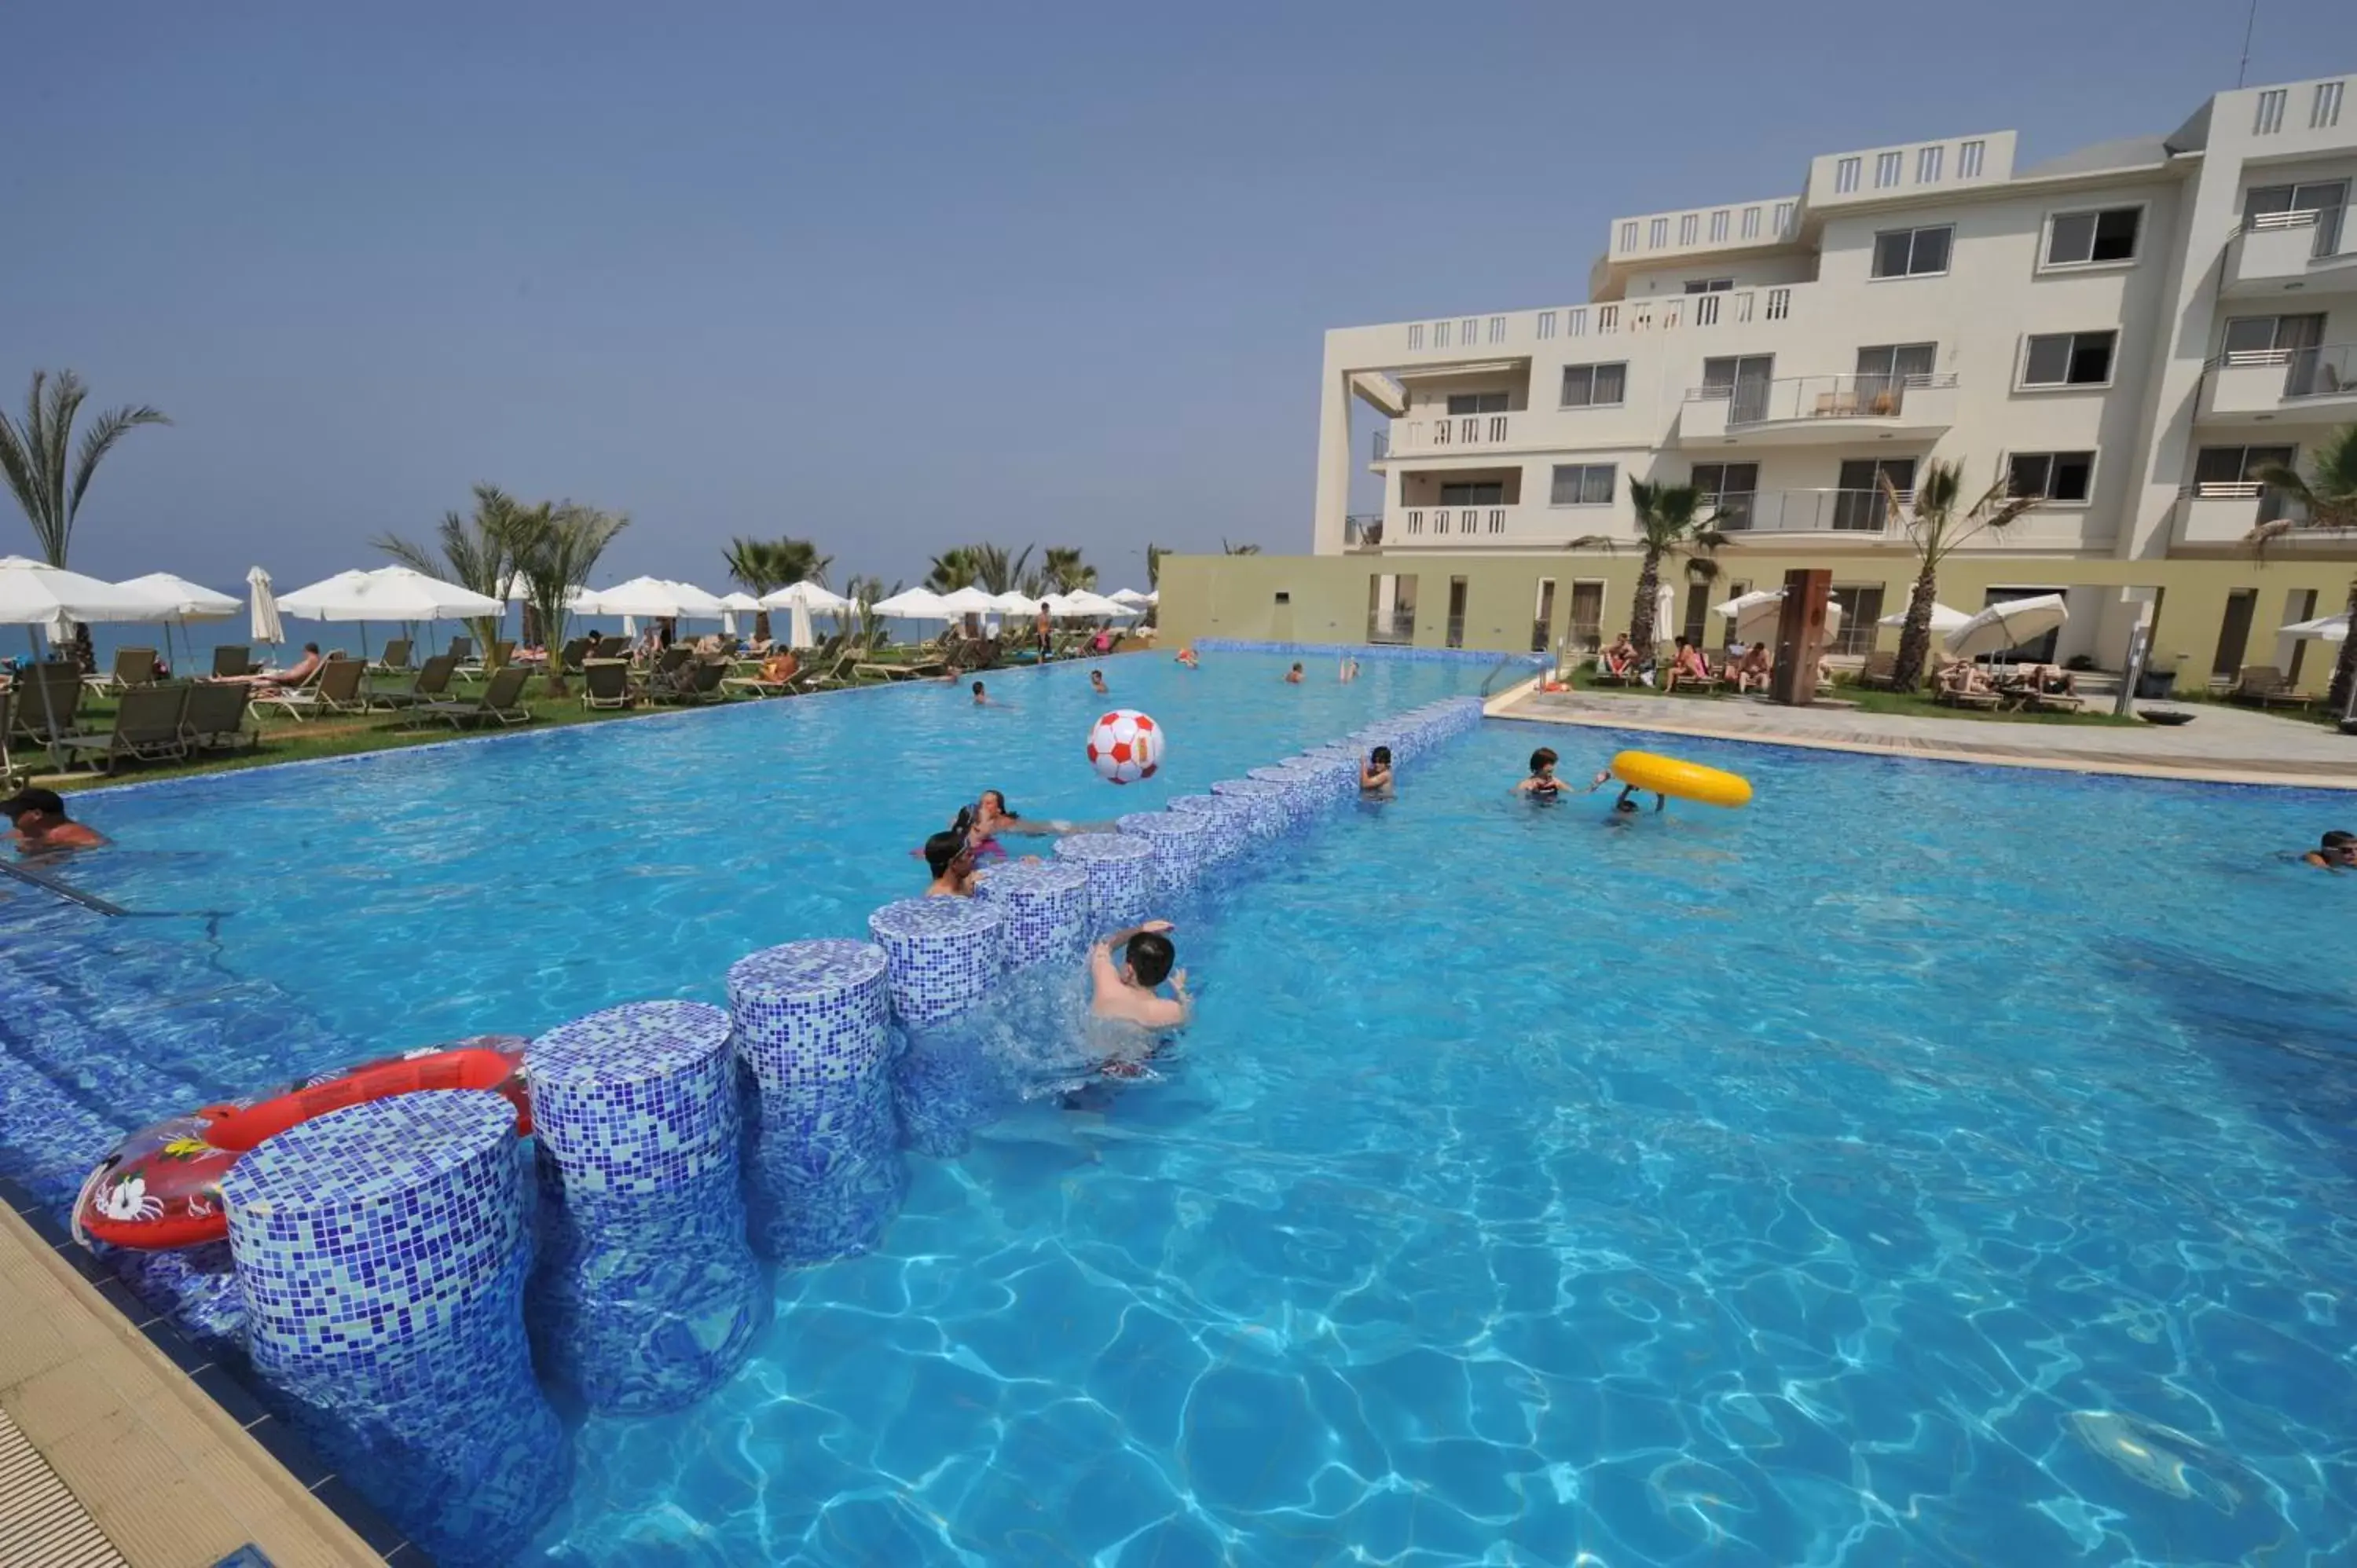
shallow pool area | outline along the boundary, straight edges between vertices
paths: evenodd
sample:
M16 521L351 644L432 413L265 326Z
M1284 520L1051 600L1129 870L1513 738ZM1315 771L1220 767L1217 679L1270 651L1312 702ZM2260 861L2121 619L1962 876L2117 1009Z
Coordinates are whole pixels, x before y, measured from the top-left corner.
M1538 808L1509 794L1534 745L1555 746L1576 792L1628 736L1495 721L1419 760L1389 802L1347 805L1176 903L1199 1018L1146 1079L1076 1085L1071 977L1036 976L917 1042L987 1062L992 1090L959 1152L910 1155L906 1197L869 1254L762 1276L769 1307L740 1371L684 1411L567 1418L563 1499L520 1563L2345 1563L2357 1550L2348 1412L2357 1408L2357 990L2344 961L2351 885L2292 858L2345 808L2338 798L1680 742L1677 752L1752 779L1750 808L1612 817L1604 793ZM107 923L0 883L10 1049L49 1026L81 1031L43 1069L81 1112L125 1124L262 1079L482 1029L536 1034L620 1001L723 998L728 964L777 941L864 933L868 910L922 886L908 849L981 787L1035 814L1086 819L1155 807L1387 713L1480 687L1486 666L1368 662L1357 684L1281 685L1281 659L1220 654L1194 676L1138 658L1109 662L1117 702L1156 713L1177 746L1163 777L1120 792L1085 775L1077 737L1102 705L1078 669L990 679L1013 713L975 712L951 688L869 693L93 797L89 811L123 846L74 867L74 880L132 908L224 912Z

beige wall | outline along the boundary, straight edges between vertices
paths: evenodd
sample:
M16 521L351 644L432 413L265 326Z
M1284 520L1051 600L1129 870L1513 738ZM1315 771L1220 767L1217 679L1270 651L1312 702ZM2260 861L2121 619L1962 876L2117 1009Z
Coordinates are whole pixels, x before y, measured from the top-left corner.
M1406 573L1417 575L1415 644L1443 647L1450 578L1469 580L1464 647L1529 652L1540 579L1556 581L1549 645L1566 635L1575 580L1603 581L1605 635L1626 628L1640 561L1633 553L1486 554L1426 552L1409 555L1165 557L1160 572L1162 640L1168 646L1211 637L1314 642L1364 643L1371 575ZM2336 613L2345 605L2352 570L2351 562L2287 558L2147 561L1977 556L1954 560L1942 573L1941 599L1958 609L1977 610L1991 586L2040 586L2069 590L2075 616L2060 651L2090 651L2103 668L2117 668L2131 618L2119 604L2120 588L2165 588L2152 667L2169 670L2182 654L2181 677L2190 686L2208 678L2231 592L2255 589L2258 596L2244 663L2287 665L2292 644L2275 636L2293 593L2316 591L2315 615ZM1722 557L1722 583L1773 586L1789 568L1830 566L1836 585L1881 583L1888 614L1904 607L1913 576L1912 560L1888 552L1843 557L1745 552ZM2299 686L2320 693L2338 647L2311 642L2302 661ZM1898 633L1885 629L1877 646L1895 650Z

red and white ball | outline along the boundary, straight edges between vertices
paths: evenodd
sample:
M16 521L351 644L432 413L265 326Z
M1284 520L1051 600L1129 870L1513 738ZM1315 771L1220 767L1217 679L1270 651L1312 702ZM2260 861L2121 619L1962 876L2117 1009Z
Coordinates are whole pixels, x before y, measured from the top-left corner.
M1096 721L1089 735L1086 749L1089 761L1100 777L1118 786L1152 778L1164 758L1165 733L1151 716L1136 710L1120 709L1105 713Z

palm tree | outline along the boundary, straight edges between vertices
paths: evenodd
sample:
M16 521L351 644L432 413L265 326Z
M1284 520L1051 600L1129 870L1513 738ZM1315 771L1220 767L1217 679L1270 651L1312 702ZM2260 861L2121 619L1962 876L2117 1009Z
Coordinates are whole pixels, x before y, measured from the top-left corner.
M165 414L149 405L118 407L102 413L83 433L78 451L70 457L75 423L88 392L84 385L70 369L52 377L45 370L33 372L21 424L0 411L0 469L27 520L48 565L65 568L74 521L100 462L129 431L142 425L171 424ZM86 626L75 624L72 641L75 660L86 671L95 668Z
M877 576L854 576L847 581L845 593L854 603L856 628L853 645L871 650L879 650L888 642L888 627L887 618L876 612L875 606L879 600L896 596L901 591L901 585L897 582L888 590Z
M509 540L514 569L524 586L527 604L539 622L549 654L545 678L547 693L561 696L565 691L561 650L566 639L572 593L587 580L605 549L629 523L629 517L566 501L519 510L512 520Z
M931 559L924 586L936 594L946 594L974 585L978 575L971 546L952 547Z
M2001 532L2037 504L2039 497L2012 494L2008 478L2003 474L1959 516L1956 509L1963 493L1963 464L1959 461L1928 461L1915 486L1911 503L1904 503L1886 472L1880 476L1881 504L1902 522L1920 564L1905 616L1893 677L1897 690L1912 692L1920 683L1931 650L1932 616L1936 603L1939 568L1951 553L1986 531Z
M732 539L723 556L730 576L756 598L796 583L808 581L823 585L832 557L820 554L813 542L785 537L767 542L739 536ZM755 636L765 639L770 635L768 611L762 610L756 615Z
M1097 570L1084 562L1082 549L1075 547L1051 547L1046 548L1043 554L1042 577L1044 585L1058 592L1066 593L1093 588L1098 579Z
M1712 556L1727 540L1712 526L1718 519L1716 508L1705 516L1703 493L1695 486L1651 483L1631 477L1630 490L1643 558L1631 612L1631 638L1639 649L1650 652L1661 630L1654 624L1663 561L1683 559L1687 576L1699 583L1717 578L1719 569ZM1615 549L1619 542L1607 536L1589 535L1572 540L1566 548Z
M1027 545L1018 554L1010 557L1005 547L989 543L977 543L965 548L973 565L973 583L986 592L995 595L1017 590L1024 579L1026 566L1034 547Z
M1148 579L1148 592L1158 592L1158 576L1160 564L1165 554L1168 553L1166 548L1149 542L1145 548L1145 557Z
M1254 543L1232 544L1222 538L1222 553L1228 555L1244 555L1262 553L1262 545Z
M394 535L380 536L371 544L401 564L423 574L453 582L479 594L503 600L517 567L513 542L519 531L530 531L533 513L495 485L479 483L472 488L476 505L471 518L447 511L438 528L439 559L423 546ZM467 622L479 648L488 652L497 640L504 617L474 618Z
M2293 533L2344 534L2357 531L2357 424L2338 429L2313 449L2307 476L2279 465L2267 465L2256 473L2260 483L2298 503L2303 515L2282 518L2255 526L2247 540L2259 552L2274 540ZM2357 682L2357 636L2342 641L2332 672L2328 699L2336 713L2348 714ZM2352 577L2345 607L2357 626L2357 576Z

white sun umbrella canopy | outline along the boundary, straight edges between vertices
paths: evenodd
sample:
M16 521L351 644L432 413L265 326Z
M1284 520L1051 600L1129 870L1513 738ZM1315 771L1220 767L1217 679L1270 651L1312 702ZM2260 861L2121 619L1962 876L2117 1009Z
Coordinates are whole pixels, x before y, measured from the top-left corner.
M944 611L955 616L995 614L996 607L992 596L981 588L970 585L953 591L942 596L941 603Z
M1087 590L1080 590L1062 597L1063 609L1056 613L1078 617L1104 618L1125 618L1139 613L1128 606Z
M737 619L738 614L758 612L763 607L759 600L741 591L733 591L720 596L722 632L731 636L737 635L739 628Z
M1969 614L1936 602L1932 607L1929 626L1932 632L1943 635L1959 629L1972 618ZM1903 610L1880 618L1877 624L1884 628L1903 628L1907 620L1907 611Z
M2334 615L2284 626L2278 628L2281 635L2303 639L2314 639L2334 642L2346 641L2349 633L2350 617L2346 611Z
M165 612L167 654L172 652L169 644L169 627L178 622L185 637L187 621L228 619L244 607L236 598L167 573L152 573L117 585L155 598Z
M1040 602L1016 590L991 596L992 607L995 612L1010 616L1035 616L1041 607Z
M266 570L257 565L247 574L251 613L250 636L255 643L274 645L284 641L284 630L273 589L272 579Z
M349 571L278 596L277 607L282 613L307 619L355 622L399 622L495 617L504 614L503 601L396 564L371 571Z
M832 592L821 585L807 580L787 585L763 596L759 601L761 607L771 609L791 609L798 607L811 613L840 613L854 607L854 601Z
M893 618L920 620L946 620L959 612L949 609L942 596L921 588L908 590L876 602L872 607L877 613Z
M1157 602L1156 596L1132 589L1122 589L1107 596L1114 601L1141 610Z
M718 598L691 585L643 575L608 588L586 591L576 607L588 614L653 618L719 618L724 609Z
M2066 624L2069 616L2063 596L2050 593L1997 603L1973 616L1945 638L1945 647L1951 654L1963 660L1999 653L2029 642Z
M169 618L172 612L153 596L20 556L0 557L0 623L32 627L51 626L59 621L157 621Z
M1715 613L1733 620L1735 639L1746 644L1772 640L1780 626L1784 589L1780 588L1752 591L1715 607ZM1828 602L1826 608L1826 635L1838 635L1844 615L1838 603Z

